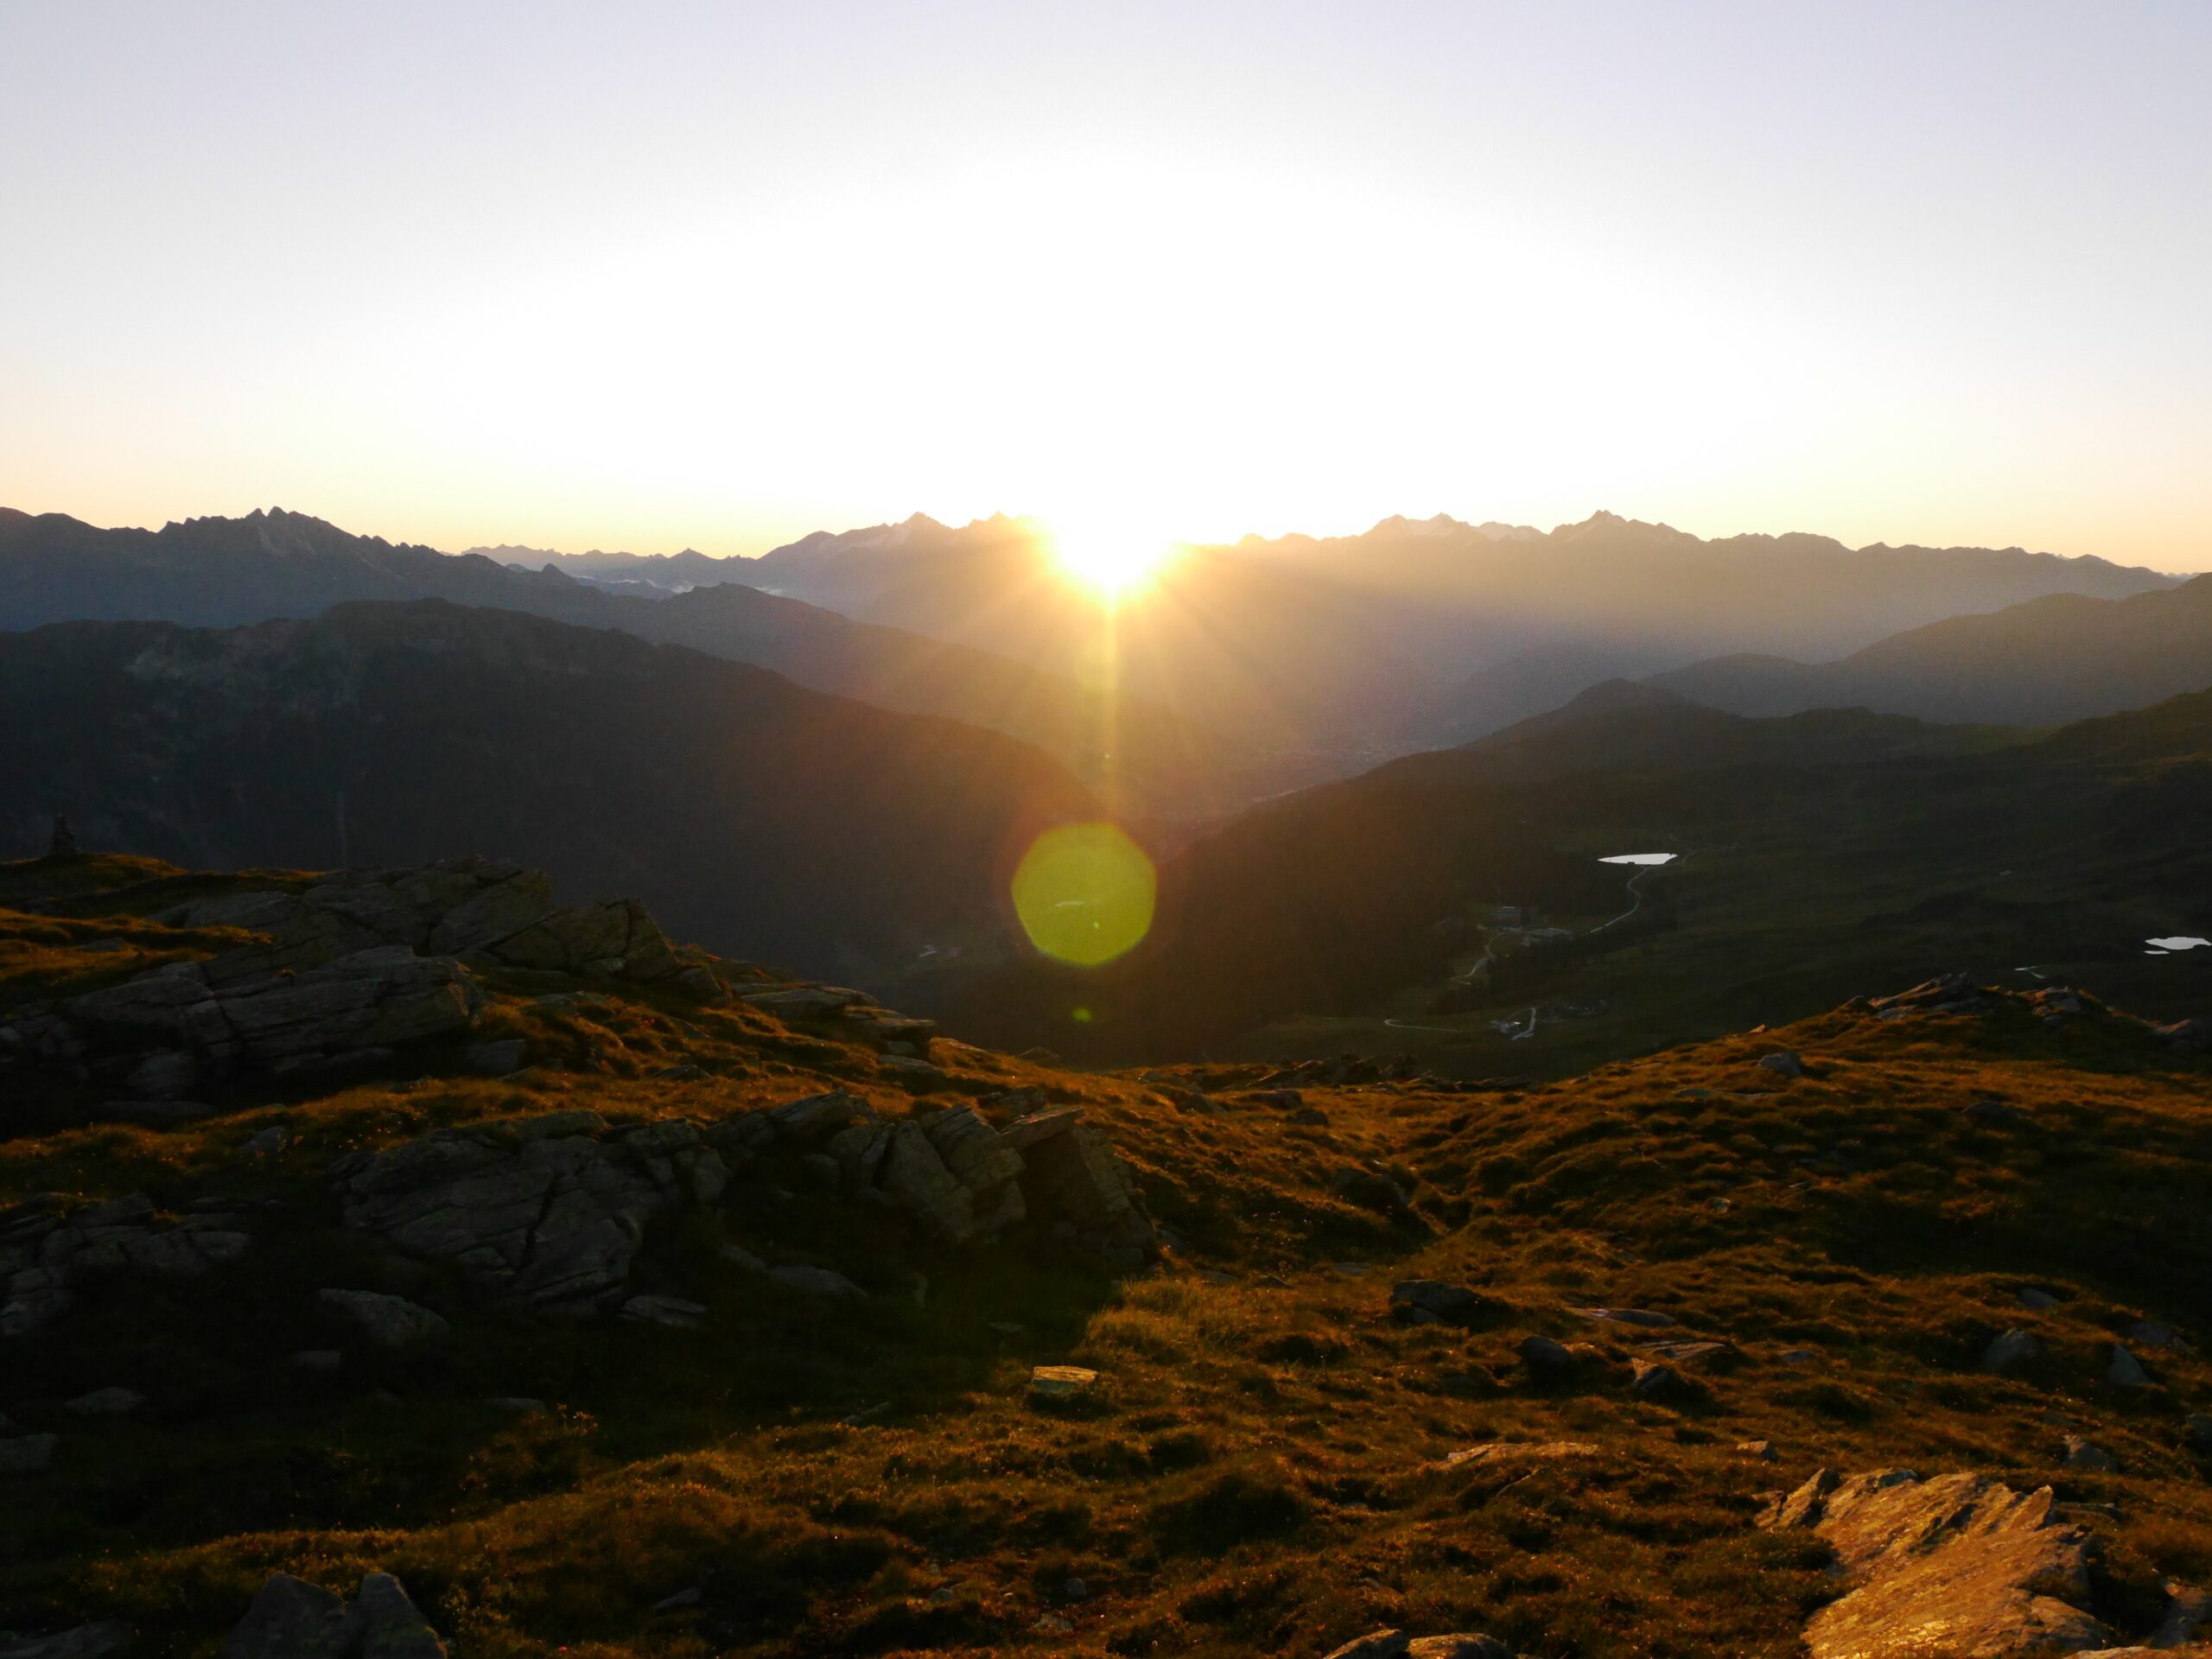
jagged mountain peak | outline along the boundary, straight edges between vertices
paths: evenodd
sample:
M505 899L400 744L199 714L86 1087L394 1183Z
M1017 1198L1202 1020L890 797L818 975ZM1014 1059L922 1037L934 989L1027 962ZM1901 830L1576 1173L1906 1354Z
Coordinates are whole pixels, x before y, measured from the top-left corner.
M1579 523L1560 525L1552 531L1553 539L1566 541L1632 534L1648 540L1681 543L1697 542L1700 538L1663 523L1628 518L1602 508Z

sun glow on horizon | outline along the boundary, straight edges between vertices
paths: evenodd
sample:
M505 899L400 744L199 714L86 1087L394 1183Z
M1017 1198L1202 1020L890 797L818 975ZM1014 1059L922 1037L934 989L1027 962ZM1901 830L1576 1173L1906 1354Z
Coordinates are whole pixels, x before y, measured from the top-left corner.
M1109 605L1147 584L1170 559L1177 544L1157 533L1134 530L1125 524L1101 518L1054 518L1046 523L1055 563L1066 576Z

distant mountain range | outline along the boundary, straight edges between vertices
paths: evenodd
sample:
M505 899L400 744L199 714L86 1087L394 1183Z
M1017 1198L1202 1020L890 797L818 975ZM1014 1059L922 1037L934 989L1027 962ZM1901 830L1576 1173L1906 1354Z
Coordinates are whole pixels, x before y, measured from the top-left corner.
M1355 537L1290 537L1185 550L1159 572L1150 597L1125 607L1117 620L1119 670L1132 691L1204 709L1212 724L1283 741L1377 751L1460 742L1548 709L1603 678L1659 673L1719 654L1749 651L1818 658L1859 649L1901 630L2058 594L2114 599L2172 588L2177 579L2097 559L1978 548L1848 547L1828 537L1800 534L1703 540L1671 528L1603 514L1547 532L1516 526L1389 518ZM1077 662L1097 628L1090 606L1065 584L1039 579L1049 556L1046 531L1033 521L997 516L954 529L918 515L900 524L807 537L750 562L744 580L827 608L1035 662Z
M1554 529L1394 517L1353 537L1286 537L1180 550L1111 617L1056 570L1046 527L1003 514L953 528L918 514L899 524L810 536L753 560L493 547L457 556L352 535L307 516L277 511L143 530L100 530L60 515L0 517L0 628L71 619L160 619L213 626L313 613L344 600L442 598L621 631L772 668L815 689L993 727L1045 748L1127 812L1179 834L1250 801L1427 747L1452 747L1551 709L1611 678L1642 678L1717 708L1758 715L1853 705L1944 721L2044 723L2104 713L2212 683L2212 587L2100 560L1976 548L1850 547L1816 535L1744 536L1711 541L1605 513Z
M228 866L403 865L469 851L542 865L573 896L644 895L686 934L731 954L790 962L822 974L881 982L927 947L989 935L1004 912L1003 874L1042 827L1100 815L1098 801L1062 766L1003 734L812 692L769 672L683 649L498 610L421 602L341 604L319 618L204 631L162 623L67 623L0 638L0 857L41 851L54 813L67 813L85 845Z
M471 547L461 556L482 556L519 569L539 570L550 566L574 578L643 597L658 597L686 592L696 587L741 581L741 564L728 558L718 558L689 549L674 555L646 555L594 550L577 555L515 545Z
M1211 816L1318 775L1296 756L1272 758L1227 740L1199 721L1041 664L1020 663L921 635L868 624L740 585L709 585L645 598L573 579L556 569L523 570L478 552L460 556L354 535L304 514L272 510L238 518L197 518L150 531L99 529L60 514L0 517L0 630L73 620L162 620L207 627L314 616L340 601L430 598L520 612L692 648L785 673L800 684L905 712L942 715L1001 730L1044 748L1114 801L1119 810L1157 825ZM720 564L693 553L668 562Z
M35 851L58 810L92 847L128 846L185 863L231 865L402 864L471 850L544 866L574 897L635 893L686 938L863 984L975 1038L1113 1060L1193 1051L1292 1015L1348 1015L1414 986L1441 987L1494 906L1597 918L1622 907L1621 874L1600 854L1688 849L1649 921L1692 916L1682 934L1625 931L1605 983L1659 1035L1739 1017L1742 1003L1832 1005L1848 988L1965 965L1996 976L2025 963L2089 963L2146 1010L2174 1002L2187 969L2146 963L2144 938L2212 927L2212 691L2038 735L1841 709L1757 719L1701 706L1651 683L1605 683L1560 709L1455 749L1414 756L1244 810L1160 861L1157 922L1143 944L1101 971L1077 974L1036 960L1012 926L1005 897L1012 863L1042 827L1104 814L1099 797L1044 753L1000 734L817 693L745 664L498 609L425 602L340 604L321 617L202 631L158 623L67 623L0 637L0 855ZM728 587L637 606L681 615L687 601L774 607L773 598Z
M1856 707L1942 721L2040 725L2137 708L2212 685L2212 574L2119 600L2053 594L1990 614L1952 618L1893 636L1836 661L1808 664L1770 656L1743 655L1713 659L1652 677L1650 683L1713 707L1747 715L1780 715L1815 708Z

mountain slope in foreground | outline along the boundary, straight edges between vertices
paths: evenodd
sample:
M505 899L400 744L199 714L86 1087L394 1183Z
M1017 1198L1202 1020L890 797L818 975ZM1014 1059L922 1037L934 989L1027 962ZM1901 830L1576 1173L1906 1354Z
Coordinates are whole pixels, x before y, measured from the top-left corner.
M2212 1576L2212 1080L2197 1029L2163 1034L2076 994L2006 995L1958 980L1537 1086L1447 1085L1353 1064L1323 1086L1251 1065L1081 1075L962 1045L838 993L674 948L626 909L634 962L576 973L595 912L547 911L524 873L463 864L387 873L187 874L133 860L67 858L0 868L0 1257L10 1275L0 1392L0 1623L75 1636L41 1653L290 1653L642 1656L1048 1653L1616 1656L1922 1655L1942 1630L1989 1655L2188 1641ZM185 1105L143 1054L182 1041L209 1059ZM302 999L349 962L398 1000Z

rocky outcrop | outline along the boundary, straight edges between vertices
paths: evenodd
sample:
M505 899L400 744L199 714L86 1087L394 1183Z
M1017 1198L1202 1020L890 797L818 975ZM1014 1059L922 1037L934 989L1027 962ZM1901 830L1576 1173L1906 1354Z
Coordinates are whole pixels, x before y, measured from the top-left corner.
M1901 1020L1922 1014L1979 1013L1986 1006L1984 991L1969 974L1955 973L1932 979L1891 995L1869 999L1863 1006L1884 1020Z
M998 1128L972 1106L908 1118L884 1118L861 1096L836 1090L710 1125L679 1119L612 1128L595 1113L578 1110L443 1130L382 1150L352 1153L329 1166L343 1224L404 1256L457 1268L494 1298L548 1312L580 1315L615 1308L628 1300L631 1268L647 1228L665 1215L715 1205L737 1170L761 1155L790 1155L841 1198L895 1210L929 1241L951 1246L990 1239L1027 1218L1117 1269L1139 1267L1158 1246L1128 1173L1104 1136L1073 1110L1042 1113Z
M1910 1471L1890 1470L1843 1478L1824 1470L1760 1516L1762 1527L1811 1530L1831 1547L1849 1591L1815 1613L1803 1632L1812 1659L1917 1659L1939 1652L1952 1659L2014 1659L2014 1656L2094 1649L2107 1644L2112 1634L2088 1611L2089 1541L2085 1533L2056 1521L2050 1488L2023 1494L1986 1477L1963 1472L1923 1479Z
M1393 1284L1389 1299L1390 1315L1402 1323L1472 1325L1495 1306L1478 1293L1465 1286L1426 1280L1409 1280Z
M22 1336L50 1322L74 1304L86 1281L102 1274L139 1273L168 1279L194 1278L245 1253L252 1242L236 1217L218 1212L189 1214L173 1222L158 1219L149 1197L134 1194L88 1208L68 1211L59 1198L40 1199L0 1213L0 1338Z
M63 1003L59 1012L70 1025L109 1039L147 1038L160 1046L150 1066L143 1060L131 1073L132 1088L180 1094L204 1077L224 1075L239 1060L278 1075L317 1069L346 1058L385 1058L398 1047L467 1027L482 999L471 977L451 958L417 957L405 946L387 945L357 951L308 969L239 978L219 957L208 963L178 963Z
M1055 1234L1118 1269L1132 1270L1157 1251L1157 1236L1127 1169L1103 1132L1084 1122L1078 1109L1062 1109L1021 1118L1004 1130L1004 1141L1022 1157L1021 1192L1027 1209Z
M406 1046L467 1028L483 1000L471 976L451 957L419 957L405 946L380 945L331 958L314 967L242 974L228 955L195 963L177 963L60 1003L18 1011L11 1024L16 1046L31 1055L100 1063L141 1099L176 1100L243 1067L281 1076L377 1065Z
M381 1151L351 1154L331 1166L344 1223L410 1257L454 1266L498 1297L551 1311L588 1313L622 1300L633 1259L648 1223L682 1206L714 1204L727 1185L728 1167L696 1124L678 1120L611 1130L595 1112L569 1111L528 1120L445 1130Z
M113 1620L79 1625L44 1637L16 1637L0 1632L0 1659L105 1659L130 1651L137 1645L132 1627Z
M302 891L252 890L196 899L159 912L150 919L182 929L239 929L262 937L196 962L172 963L92 993L16 1011L6 1027L8 1048L38 1057L103 1063L138 1098L177 1100L242 1068L280 1075L375 1067L410 1045L467 1029L484 1000L474 972L501 968L541 969L627 982L673 982L709 1001L727 995L710 969L678 953L640 906L627 899L575 909L554 906L546 877L519 867L468 859L403 871L347 871Z
M842 1192L888 1205L908 1217L924 1234L948 1244L995 1237L1007 1226L1027 1218L1116 1268L1134 1268L1157 1250L1156 1236L1127 1170L1105 1136L1073 1108L1036 1112L998 1128L974 1107L963 1106L915 1118L886 1120L858 1096L839 1091L790 1103L766 1115L782 1144L802 1150L819 1148L836 1162Z
M803 982L770 986L741 994L741 1002L794 1024L830 1023L841 1034L857 1037L887 1055L918 1058L925 1054L937 1029L934 1021L909 1016L885 1007L864 992L845 988Z
M297 893L273 889L227 894L181 905L151 918L168 925L189 928L233 926L265 934L269 943L226 956L245 975L312 965L379 945L400 946L422 956L472 958L480 965L538 969L605 978L648 982L678 976L687 965L641 906L626 899L581 908L556 906L544 874L510 863L465 858L407 869L343 871Z
M334 1593L284 1573L273 1574L256 1595L244 1618L228 1635L221 1650L223 1659L444 1659L445 1647L396 1577L374 1572L363 1578L356 1599L349 1605Z

